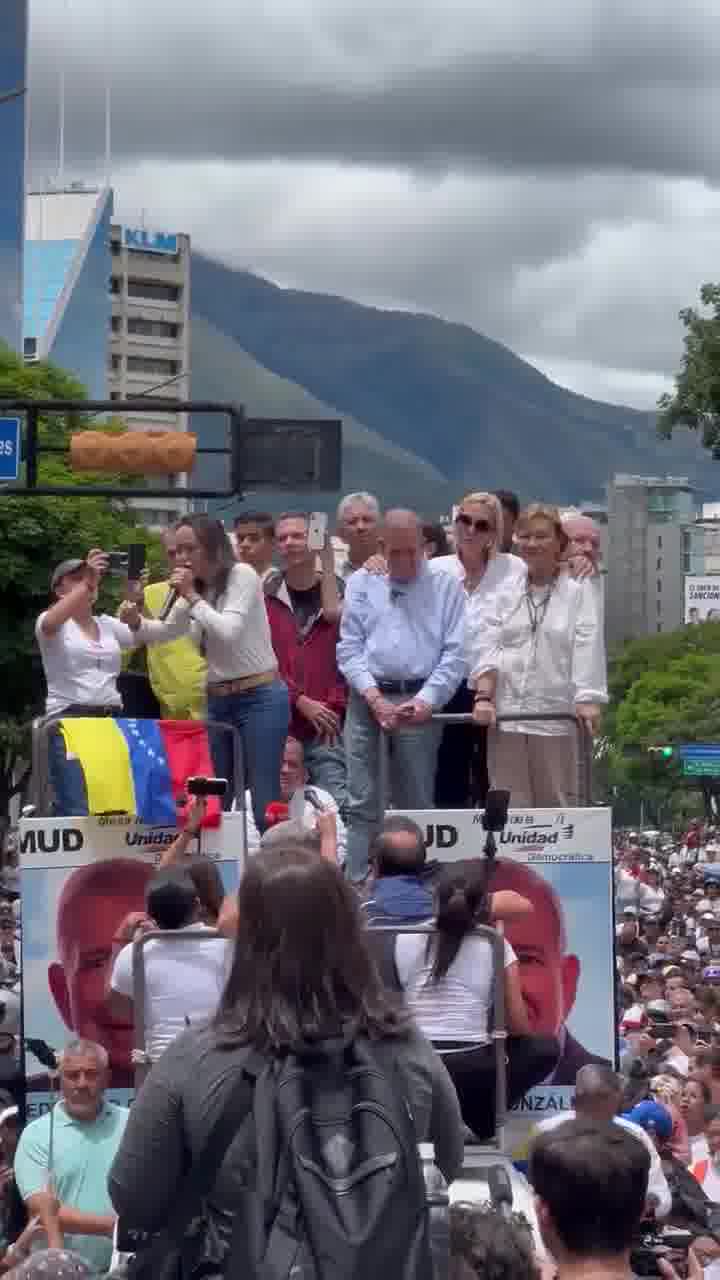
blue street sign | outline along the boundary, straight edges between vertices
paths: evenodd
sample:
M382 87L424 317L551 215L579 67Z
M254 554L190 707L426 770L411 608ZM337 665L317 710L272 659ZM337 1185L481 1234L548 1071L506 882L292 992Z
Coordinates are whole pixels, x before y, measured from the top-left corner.
M0 417L0 482L16 481L19 475L20 457L20 418Z

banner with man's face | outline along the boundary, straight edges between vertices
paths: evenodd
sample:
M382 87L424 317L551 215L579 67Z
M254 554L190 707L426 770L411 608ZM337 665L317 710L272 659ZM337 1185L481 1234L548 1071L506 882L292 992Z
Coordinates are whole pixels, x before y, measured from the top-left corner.
M552 1074L533 1088L510 1114L508 1128L513 1152L521 1157L531 1127L545 1116L571 1108L577 1070L591 1061L615 1061L613 894L610 809L511 810L505 830L497 835L497 857L490 890L512 890L530 900L534 912L507 922L504 933L517 955L521 987L532 1034L558 1037L560 1054ZM429 860L454 861L482 857L486 837L480 811L418 811L409 814L425 831Z
M128 1102L132 1093L133 1073L130 1058L133 1042L133 1027L113 1016L108 1006L107 987L113 960L113 943L120 925L130 913L144 910L146 888L163 854L178 834L176 828L148 827L129 817L23 819L20 824L22 915L22 978L28 1117L33 1118L49 1104L51 1083L47 1069L27 1045L29 1041L40 1041L55 1051L76 1036L102 1043L110 1055L112 1100ZM201 832L198 855L216 864L225 892L236 889L245 849L244 814L226 814L220 827Z

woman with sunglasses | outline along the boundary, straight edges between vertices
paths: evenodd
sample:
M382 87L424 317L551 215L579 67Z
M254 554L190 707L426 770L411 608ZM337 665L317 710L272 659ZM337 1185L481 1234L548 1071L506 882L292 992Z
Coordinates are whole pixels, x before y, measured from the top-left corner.
M572 715L593 735L599 727L601 704L607 702L607 678L602 624L591 584L569 576L564 561L568 541L557 508L534 503L520 515L515 537L527 570L483 617L483 624L470 634L470 684L473 688L475 723L492 728L489 744L489 770L494 786L511 791L513 807L570 807L577 803L577 734L569 722L521 721L522 713ZM504 713L518 718L497 728L496 718Z
M474 633L483 627L484 613L493 612L493 601L501 594L525 580L526 564L517 556L502 552L503 516L501 504L495 494L474 491L462 499L454 521L456 554L434 557L428 561L431 570L449 573L463 581L467 599L467 628L469 644ZM436 782L436 805L441 808L453 809L467 807L470 802L484 803L487 786L487 734L470 725L450 725L445 728L439 755ZM444 711L454 714L472 714L474 705L474 693L465 680Z

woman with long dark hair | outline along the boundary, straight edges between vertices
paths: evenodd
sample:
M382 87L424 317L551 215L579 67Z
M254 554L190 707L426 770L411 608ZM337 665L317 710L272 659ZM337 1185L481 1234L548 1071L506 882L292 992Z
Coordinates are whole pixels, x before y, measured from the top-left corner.
M237 562L222 523L199 514L184 518L176 527L176 567L168 581L177 598L166 621L143 618L134 602L124 602L119 615L135 633L137 644L161 644L189 632L207 660L208 720L233 724L240 732L256 824L261 831L266 827L265 809L279 795L281 762L289 721L289 697L286 685L279 679L277 662L272 645L261 580L251 566ZM213 737L214 768L231 783L235 770L229 734L217 732Z
M393 995L385 990L368 950L358 898L336 865L289 844L258 853L246 866L238 891L239 928L232 969L217 1014L211 1024L182 1033L152 1070L134 1104L109 1180L111 1199L125 1227L155 1230L165 1225L189 1166L197 1160L245 1067L258 1053L269 1060L304 1050L332 1037L361 1037L393 1068L410 1110L418 1142L434 1141L436 1160L448 1179L456 1177L463 1160L463 1131L456 1095L444 1066ZM250 1122L237 1128L204 1206L197 1250L206 1261L210 1251L222 1275L235 1214L244 1190L255 1188L254 1126Z
M488 893L487 864L478 861L452 863L439 878L435 893L435 934L402 934L396 939L395 967L410 1010L422 1032L435 1044L444 1059L456 1086L465 1122L480 1137L488 1137L493 1128L494 1058L488 1051L495 985L492 945L488 939L473 932L477 925L494 925L502 918L506 898L509 915L517 913L516 894ZM505 940L503 981L506 1029L508 1033L508 1102L511 1106L531 1087L549 1074L557 1062L559 1047L555 1039L530 1037L530 1025L521 990L518 959L509 943Z

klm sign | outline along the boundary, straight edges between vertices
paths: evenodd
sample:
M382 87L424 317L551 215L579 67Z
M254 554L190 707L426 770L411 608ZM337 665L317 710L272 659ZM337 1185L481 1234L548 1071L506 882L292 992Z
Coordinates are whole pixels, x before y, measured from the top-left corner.
M138 229L123 227L123 246L129 250L138 250L167 255L176 255L179 251L178 236L161 232L152 231L142 228Z

